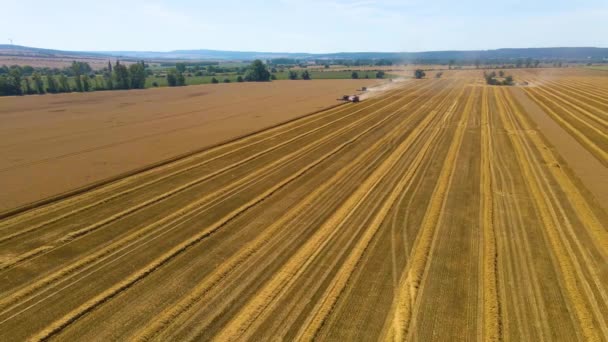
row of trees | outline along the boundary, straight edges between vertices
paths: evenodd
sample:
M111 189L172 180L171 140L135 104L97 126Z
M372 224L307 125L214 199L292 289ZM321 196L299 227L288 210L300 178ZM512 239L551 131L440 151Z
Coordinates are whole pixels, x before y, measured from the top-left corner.
M268 69L266 65L260 60L254 60L244 71L244 76L238 75L237 82L265 82L276 78ZM186 85L184 74L187 71L185 63L176 63L175 68L170 69L167 75L167 84L171 87ZM211 80L212 85L220 82L217 78L213 77ZM230 79L226 78L222 81L225 83L230 83Z
M43 94L47 92L57 93L71 91L72 89L66 75L62 74L56 77L51 73L45 75L35 72L32 75L24 76L22 67L14 66L10 68L8 73L0 75L0 96L15 95L20 95ZM81 87L89 88L90 84L86 78L80 82Z
M62 70L54 69L27 68L29 74L25 74L22 67L2 67L0 71L0 95L16 95L73 92L86 92L98 90L129 89L141 89L146 87L146 79L153 74L151 69L142 61L128 65L117 61L113 64L108 62L107 67L94 72L88 63L74 61L69 67ZM208 73L225 70L215 64L176 63L173 68L167 70L161 75L166 78L168 86L185 86L187 78L193 70L204 71ZM277 68L269 69L267 65L260 60L256 60L246 67L238 67L236 82L266 82L276 79ZM310 71L304 69L303 71L289 70L288 78L294 80L298 79L309 80L313 77ZM377 69L374 76L379 79L385 78L385 72ZM356 71L351 72L351 78L358 79L360 74ZM217 78L213 77L210 83L221 83ZM223 82L228 83L232 80L228 78L224 78ZM159 86L158 82L153 82L152 86ZM370 74L366 73L364 78L370 78ZM381 63L388 64L387 60Z
M6 75L10 73L12 69L19 69L22 77L32 76L36 73L47 75L48 73L55 75L64 74L69 77L74 76L73 71L75 67L81 74L85 74L89 75L94 74L94 72L88 63L80 62L73 62L71 65L62 69L57 68L41 67L33 67L28 65L20 66L14 65L10 67L5 65L0 66L0 75Z
M8 67L8 72L0 74L0 96L13 95L23 95L53 93L78 92L87 92L95 90L128 89L144 89L147 75L145 63L141 61L127 66L117 61L114 66L109 62L103 74L99 76L91 73L91 66L87 63L74 61L71 65L58 75L51 71L44 74L35 69L29 76L24 70L30 69L17 66Z

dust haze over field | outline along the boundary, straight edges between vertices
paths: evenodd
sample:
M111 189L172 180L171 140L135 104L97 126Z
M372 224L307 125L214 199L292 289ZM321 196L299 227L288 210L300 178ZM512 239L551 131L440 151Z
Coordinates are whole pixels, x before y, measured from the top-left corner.
M555 69L548 76L535 71L513 70L516 78L538 84L534 87L486 86L480 70L447 70L442 78L402 81L360 103L349 103L273 127L93 189L0 219L0 339L5 340L326 340L462 340L505 341L578 340L599 341L608 339L608 218L604 200L606 161L608 93L608 72Z

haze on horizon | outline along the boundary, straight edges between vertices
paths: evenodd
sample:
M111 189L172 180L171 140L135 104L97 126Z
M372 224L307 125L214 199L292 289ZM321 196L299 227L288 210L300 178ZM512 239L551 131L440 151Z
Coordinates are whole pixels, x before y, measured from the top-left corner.
M276 52L310 52L314 53L368 51L387 51L478 50L504 48L583 46L608 47L608 2L601 0L590 0L583 3L562 0L548 1L505 0L499 3L476 0L453 1L393 0L332 1L312 0L307 1L285 0L264 1L260 0L243 1L147 0L89 2L68 0L45 1L41 0L17 1L4 0L2 6L5 15L0 23L0 43L7 44L11 38L14 44L51 49L93 51L127 50L134 51L166 51L182 49L205 49Z

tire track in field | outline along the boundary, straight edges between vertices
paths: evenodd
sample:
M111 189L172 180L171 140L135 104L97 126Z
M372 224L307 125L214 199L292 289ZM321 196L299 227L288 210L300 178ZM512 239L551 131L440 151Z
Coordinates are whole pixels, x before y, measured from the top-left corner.
M504 192L500 192L495 198L501 205L498 209L503 211L496 223L501 235L499 241L504 254L502 259L501 295L503 306L503 339L508 340L536 340L541 341L555 337L555 321L549 321L551 307L546 304L553 302L564 302L558 289L552 297L543 291L537 269L538 265L534 259L534 250L550 248L547 241L540 245L536 245L528 236L527 227L532 224L523 220L530 215L521 210L520 200L525 201L524 206L530 206L531 196L523 178L519 167L513 168L518 162L508 135L514 133L499 124L502 135L506 141L495 145L503 150L495 154L497 163L495 170L502 186L506 187L508 196ZM499 113L496 95L493 93L493 115L499 117ZM528 322L534 322L536 335L531 335L530 327ZM514 283L520 291L508 293ZM509 172L516 169L516 173ZM527 313L531 312L532 317Z
M253 200L229 214L215 224L209 227L185 242L177 246L157 259L141 270L77 308L52 324L34 337L33 340L45 340L54 335L76 320L117 295L165 264L173 258L211 234L216 230L219 229L242 212L262 201L286 185L324 160L331 155L333 155L343 148L347 144L344 144L311 164L306 168L284 180Z
M538 341L544 341L546 336L551 336L551 331L546 313L546 307L539 284L539 279L533 263L530 243L526 235L523 231L525 226L523 220L525 216L515 195L518 191L515 184L515 179L505 158L507 151L499 151L494 153L496 166L492 168L497 175L493 178L499 180L502 189L506 188L509 195L509 202L505 198L504 191L500 197L495 194L495 199L498 203L499 214L495 215L496 231L501 231L503 238L497 241L506 252L503 257L499 258L499 270L503 270L500 289L502 299L498 302L505 303L501 308L502 322L510 323L522 330L527 330L527 326L521 318L515 323L507 319L507 300L517 301L513 306L517 317L522 317L518 309L524 307L529 301L534 316L533 321L539 324ZM504 272L513 277L520 272L525 279L516 283L521 284L530 284L530 294L523 293L520 297L524 298L520 301L517 295L507 295L506 290L512 287L505 282L507 277ZM514 259L519 261L521 269L516 271L510 266ZM509 337L507 326L503 325L502 335L505 340ZM510 231L515 235L515 239L509 239L506 234ZM533 340L529 335L524 335L526 339ZM503 213L499 212L501 208Z
M480 124L480 120L474 120L471 122L473 108L477 103L479 99L479 88L468 83L467 88L471 89L467 100L463 92L461 103L465 103L463 107L457 107L458 113L463 113L460 120L453 123L446 123L445 126L452 125L463 128L463 133L462 137L459 141L459 146L454 158L454 163L451 174L446 184L446 191L443 198L443 202L438 216L430 246L426 255L427 259L426 264L420 274L420 280L416 288L419 292L413 302L413 307L411 310L411 318L407 327L407 333L406 340L416 340L421 336L417 333L422 330L426 331L426 328L418 328L419 321L418 317L422 310L421 310L425 297L430 295L426 294L431 287L429 283L431 278L431 269L433 265L435 257L441 253L438 246L443 238L443 233L447 233L449 237L450 232L444 232L448 225L444 217L444 213L448 212L448 206L450 202L451 192L456 190L451 189L457 185L453 185L458 173L457 169L458 161L462 158L460 153L464 153L464 159L467 155L464 149L466 138L466 133L475 129L475 121L478 128ZM469 300L463 309L467 312L478 312L477 302L473 300ZM464 243L472 244L471 251L479 249L479 242L475 240L472 234L469 240ZM468 322L477 322L477 316L469 314L465 319ZM428 215L428 211L431 206L433 199L433 195L431 195L425 216ZM469 271L475 271L475 267L470 267ZM454 132L453 138L457 138L457 132ZM446 161L450 154L449 151L446 155ZM445 168L445 162L442 170L442 172ZM473 328L472 334L476 334ZM423 219L421 225L425 224ZM480 258L479 253L476 258ZM479 233L480 227L477 227Z
M300 333L306 332L316 336L320 328L333 309L348 283L351 282L352 274L356 265L361 263L365 250L369 249L370 244L380 227L372 222L367 228L367 223L373 219L372 214L380 210L385 201L378 203L369 198L365 201L373 203L365 211L370 213L364 218L357 218L357 222L361 222L363 224L353 232L353 237L361 235L355 243L351 240L344 245L345 250L340 251L340 257L333 257L333 260L342 259L344 255L346 260L342 270L337 272L331 280L332 282L326 290L326 299L322 302L318 303L313 309L313 313L308 315L306 324L300 329ZM438 112L443 111L443 105L450 99L450 95L443 97L438 105L433 105L430 114L436 118L433 123L429 124L425 129L433 132L425 132L425 134L433 134L436 129L431 127L441 121ZM419 137L413 146L410 154L414 161L407 166L416 169L416 174L420 173L419 165L416 161L416 153L423 153L421 152L414 152L425 147L422 147L427 138ZM294 317L284 318L282 324L281 337L294 323ZM249 331L258 331L260 323L267 321L270 314L271 310L266 310L266 316L259 318L255 321L254 327L249 329ZM324 267L328 270L322 275L313 276L317 279L325 279L331 275L330 271L336 267L335 260L329 267L324 263ZM317 283L313 284L300 286L309 286L308 293L315 293L319 291L321 285ZM303 309L304 304L312 299L307 300L301 300L298 304L297 308L293 308L289 311L301 312ZM307 274L299 275L300 279L312 276ZM396 186L400 178L390 181L391 185L394 182ZM411 183L411 179L406 186L409 190ZM349 246L354 245L356 242L359 245L354 246L352 250ZM395 198L399 198L401 194L394 194ZM327 253L330 253L329 247L326 247ZM451 95L456 89L452 89L450 93ZM390 173L387 179L395 173ZM412 115L417 114L417 111L411 114ZM273 326L273 330L278 329ZM400 169L404 166L398 166ZM400 170L398 174L403 173ZM288 295L284 293L283 297ZM428 155L428 151L424 153ZM247 338L251 337L247 334ZM350 254L346 255L347 251ZM442 96L436 96L439 98Z
M491 136L487 91L488 87L484 87L482 95L481 124L481 171L480 175L481 187L481 219L480 217L482 232L481 240L482 250L482 274L480 287L481 293L481 299L483 297L482 322L479 326L482 330L481 336L483 341L498 341L502 340L501 326L501 311L497 288L497 272L498 258L494 222L493 204L494 188L492 177L493 171L492 163L493 155L493 142Z
M406 267L399 281L400 287L393 302L393 306L388 317L391 323L388 327L387 339L400 341L405 339L408 333L408 328L412 320L414 307L419 289L428 261L435 235L436 227L441 219L443 208L455 166L456 161L464 136L469 114L468 108L470 108L473 91L471 91L463 116L459 122L451 145L447 155L440 175L414 244ZM455 100L450 112L454 111L458 101L465 89L464 86L461 93Z
M276 297L278 292L287 287L302 271L322 249L328 242L332 236L336 234L339 226L350 217L377 185L392 169L402 155L408 151L413 140L413 134L400 143L394 152L384 161L344 203L315 233L289 260L283 267L258 293L255 297L250 300L216 337L217 340L228 340L241 339L241 336L248 328L266 309ZM421 125L416 130L420 130L430 122L431 117L427 117Z
M152 199L137 205L121 212L113 215L103 220L68 234L53 247L57 248L84 235L92 232L127 215L131 214L135 211L166 199L176 193L184 191L191 187L226 171L231 166L229 166L214 173L206 175L179 187L175 188L169 192L160 195ZM232 188L237 189L237 185L246 184L244 180L256 179L258 174L263 174L267 171L281 165L292 156L307 152L308 147L311 149L335 136L327 136L322 139L318 140L306 147L274 162L255 174L251 174L246 177L236 182L231 184ZM338 133L345 132L350 128L358 126L358 124L366 120L371 120L375 119L375 114L394 104L391 103L377 110L347 126L343 127L334 133L337 135ZM205 196L203 200L217 197L218 194L227 192L227 188L223 188ZM410 100L408 96L399 100ZM49 252L53 249L48 249L44 252ZM254 154L251 159L256 158ZM44 255L38 255L39 258Z
M294 130L301 129L302 127L321 120L326 117L321 117L313 121L270 136L258 141L242 146L238 148L189 166L139 185L122 191L85 206L77 207L76 209L61 215L55 215L49 220L39 223L24 230L0 238L0 243L11 239L26 233L34 231L44 226L68 217L80 212L87 210L121 197L125 195L160 182L174 176L181 174L219 159L243 150L257 144L274 139L279 136ZM356 114L372 106L368 106L347 114L327 123L310 130L308 130L304 133L253 155L214 172L203 177L199 178L200 182L226 172L231 169L237 167L299 139L321 130L333 124L343 120ZM14 228L14 225L20 223L9 220L0 223L0 231L7 228ZM177 193L181 190L175 190L170 194L163 194L163 199ZM147 206L141 203L138 207L132 208L130 212L134 212L145 206ZM195 157L200 158L208 153L203 152L202 154ZM110 189L103 190L108 193ZM129 183L133 180L129 178ZM155 203L155 200L150 203Z
M276 126L263 131L210 149L160 167L147 171L138 174L116 182L97 190L86 193L70 199L58 202L59 205L71 205L77 200L75 204L89 197L98 196L100 192L109 192L114 193L116 189L123 185L128 185L135 180L139 179L164 169L176 168L183 164L189 163L193 160L199 159L222 150L231 148L249 140L254 140L254 142L227 152L194 165L194 167L200 166L210 162L266 141L275 139L279 136L302 128L306 126L325 119L330 116L336 115L342 112L354 109L350 106L334 108L292 121L285 124ZM15 224L15 220L24 220L33 216L40 216L43 207L7 219L0 222L0 231ZM402 87L387 94L382 98L354 112L339 118L332 122L336 122L375 105L399 95L413 87ZM178 174L189 170L189 167L184 169L180 169L174 174ZM272 134L255 142L260 136ZM44 208L44 210L53 209L59 210L63 208ZM104 199L99 203L107 202L109 199ZM157 182L150 182L145 185L150 185ZM79 212L84 208L76 208ZM289 126L294 126L286 130ZM112 199L116 197L112 195Z
M58 279L65 274L70 274L77 270L115 250L122 247L127 243L130 248L130 243L156 228L166 224L172 223L172 219L183 219L187 215L192 215L195 209L202 205L206 201L216 197L227 189L223 188L191 203L187 206L179 210L148 226L140 228L133 233L102 250L84 259L79 260L76 264L71 267L60 270L55 276L50 275L48 280L45 278L38 282L48 285L50 279ZM282 157L271 164L266 165L261 169L236 182L232 183L229 187L233 189L247 184L247 182L257 180L259 175L265 174L266 172L275 168L291 158L305 153L307 150L303 149ZM347 131L350 126L345 126L340 129L309 146L308 150L321 145L326 141L328 141L342 133ZM11 296L0 300L0 307L6 306L7 302L15 301ZM28 289L37 288L32 284L22 292L29 293L33 290L26 290ZM15 295L15 299L24 297L21 295ZM390 104L383 107L384 108L390 106ZM365 117L359 121L364 121Z
M392 187L396 186L405 170L409 167L417 168L414 178L425 170L438 144L436 142L426 153L425 161L418 168L414 160L418 152L427 140L429 132L425 132L425 137L418 138L411 150L397 165L395 172L390 173L386 181L382 181L381 187L365 201L369 204L364 211L368 213L365 217L357 215L347 221L344 228L357 225L356 230L348 233L354 237L348 242L341 242L338 246L344 246L339 253L335 252L336 247L326 247L323 256L324 260L331 254L331 264L322 261L320 256L318 262L323 262L323 269L327 270L320 274L315 270L314 266L310 266L298 279L303 280L297 283L297 289L284 294L282 298L288 299L314 293L315 298L324 288L329 298L323 304L316 299L303 297L289 309L291 315L282 319L280 331L276 324L269 328L266 323L272 316L256 320L255 323L264 322L264 329L270 329L276 332L277 336L284 336L297 332L296 321L306 318L308 323L312 322L318 327L300 326L300 333L306 329L318 339L325 339L326 326L333 317L333 312L342 300L343 296L350 292L352 284L357 281L358 277L354 275L356 268L354 264L360 265L368 260L369 254L368 250L376 243L376 236L383 233L383 229L388 229L384 224L364 243L355 249L355 244L365 233L369 226L373 228L371 224L372 215L380 209L388 195L380 195L379 192L388 194L392 193ZM441 115L434 113L445 113L444 105L460 87L454 87L448 96L443 96L442 100L437 105L430 100L433 115L437 118L426 130L433 131L441 128ZM317 311L300 318L307 302L316 302L316 307L309 308ZM347 272L346 270L335 271L343 262L349 262L352 270ZM260 323L248 330L255 331L257 335L261 329ZM404 192L409 192L412 185L410 180ZM354 242L351 241L356 235L358 239ZM396 194L396 198L400 198L402 194ZM317 283L308 279L318 279ZM276 312L281 308L275 308L272 312ZM443 134L438 141L442 141ZM346 259L350 257L351 263ZM326 284L329 280L333 283ZM404 165L404 159L408 160ZM390 219L385 217L384 221ZM340 260L340 265L336 263ZM301 288L306 288L305 292Z
M407 209L412 207L412 205L418 194L424 182L421 180L414 184L414 190L408 189L402 192L401 197L397 200L396 208L391 218L391 222L390 224L393 238L391 240L391 256L393 279L393 288L399 288L398 280L399 273L397 269L397 253L394 240L398 238L400 234L396 231L401 227L402 227L401 231L403 248L404 255L408 255L409 248L411 247L408 237L408 232L409 219L411 211ZM427 174L431 167L431 163L426 163L421 171L422 176L423 175ZM400 207L404 209L403 219L401 223L397 223L399 222ZM405 205L402 204L406 196L407 195L411 196ZM432 154L430 158L435 157Z
M517 156L518 161L529 189L533 197L535 205L544 227L543 231L545 232L549 241L552 250L561 271L561 276L567 296L577 319L578 319L584 338L589 341L600 341L600 336L595 329L594 319L594 315L590 310L583 295L579 285L580 281L576 275L578 266L563 252L566 249L559 235L558 228L548 195L542 188L537 175L532 168L533 162L527 155L520 136L515 134L508 134L511 140ZM512 118L507 118L506 106L500 96L498 96L500 118L505 128L513 132L515 128L513 125Z
M527 340L532 340L528 331L528 327L524 322L523 316L521 308L526 305L520 300L520 297L512 293L507 296L507 290L511 288L508 284L514 283L521 284L527 284L518 279L519 271L513 261L522 257L518 250L514 250L513 243L505 236L509 230L514 230L518 227L523 227L520 217L513 216L511 211L510 204L506 199L501 199L498 195L504 198L506 195L504 191L500 192L495 191L492 195L495 199L497 212L503 211L507 217L500 220L499 215L495 215L494 226L496 231L500 231L504 237L498 240L497 247L502 248L499 253L502 253L502 257L498 261L499 266L503 276L501 279L498 287L500 291L499 303L501 304L501 321L505 323L501 327L501 337L505 340L510 340L509 328L512 325L517 327L519 333L518 337ZM507 166L499 160L501 154L496 154L497 164L496 172L497 176L492 175L494 180L499 180L505 186L506 181L502 166L507 170ZM509 319L509 302L515 303L511 305L514 313L514 319ZM511 173L506 172L508 177L512 177ZM514 192L513 188L508 188Z
M429 159L429 151L433 150L439 138L441 132L445 132L440 128L423 128L431 132L424 137L419 136L416 141L422 145L416 153L403 176L398 178L394 188L385 201L383 201L375 215L372 222L365 230L340 270L337 273L326 291L322 301L317 304L298 333L300 339L307 340L316 339L319 331L323 325L350 281L356 267L360 264L365 252L369 249L369 246L384 222L388 219L387 215L398 200L402 198L402 194L409 191L412 184L412 179L421 172L421 168L426 169L423 165L425 160ZM437 119L433 121L441 121L442 117L439 113L443 111L443 107L451 97L447 95L429 112ZM432 122L426 126L431 127L440 122Z
M367 227L363 234L335 277L323 296L323 300L317 304L298 333L298 340L308 341L315 339L318 332L333 309L340 296L343 292L351 276L360 262L370 243L378 231L385 220L390 210L394 205L405 189L410 187L411 183L428 154L441 132L439 128L431 129L431 133L428 137L424 137L425 142L408 168L406 172L396 185L374 217L369 227ZM430 112L437 117L437 111ZM430 121L432 116L428 116Z
M353 170L359 167L363 162L376 154L377 150L383 146L393 135L397 134L410 123L411 119L408 117L397 126L384 138L376 142L354 160L346 167L332 177L313 192L300 201L297 205L269 227L260 235L237 254L218 267L211 277L205 280L192 291L188 296L183 299L170 310L162 314L151 324L134 335L136 340L147 340L158 334L167 326L180 315L184 314L187 310L193 307L195 303L200 302L204 296L208 294L211 289L216 286L230 274L236 272L236 268L252 255L261 251L282 228L306 209L313 204L320 194L326 191Z
M182 311L180 309L170 311L164 319L160 322L153 324L153 327L147 328L137 334L138 338L147 339L157 334L155 331L162 330L162 327L170 324L180 314L176 311ZM377 148L379 148L388 141L395 140L394 134L401 135L403 131L410 123L415 113L412 113L396 127L392 131L392 133L387 135L383 140L377 142L369 149L363 155L372 153ZM207 296L211 288L207 281L196 287L194 295L187 297L176 306L180 308L192 307L194 301L202 301L201 296ZM229 266L224 267L222 264L220 273L213 276L224 279L229 272L234 273L243 273L247 270L236 271L232 265L238 264L237 259L227 261ZM274 229L264 233L268 237L261 237L252 244L256 252L262 250L262 247L258 247L258 241L262 241L267 244L271 236L275 235L274 230L285 224L283 220L277 225L273 225ZM302 204L306 206L310 203L305 199ZM354 166L360 162L357 161L350 165L349 168ZM257 267L265 268L258 262ZM215 285L219 280L210 283ZM294 211L299 211L299 205ZM408 106L416 104L409 103ZM195 336L195 333L190 334ZM424 108L424 104L421 108Z
M53 335L75 320L118 294L155 270L186 249L199 242L206 237L245 210L257 203L317 165L324 160L335 154L348 145L351 144L365 134L375 128L375 126L371 126L361 133L344 143L306 167L275 186L264 193L265 195L257 197L248 203L256 202L255 203L242 206L240 209L234 211L208 229L176 247L170 252L169 252L132 276L94 298L53 324L38 335L43 337Z

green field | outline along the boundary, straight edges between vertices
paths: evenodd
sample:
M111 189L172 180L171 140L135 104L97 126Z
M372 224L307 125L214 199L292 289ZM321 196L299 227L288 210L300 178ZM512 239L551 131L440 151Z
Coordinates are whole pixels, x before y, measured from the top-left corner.
M608 71L608 65L602 65L600 66L589 66L588 68L597 70L601 70Z
M238 77L237 73L221 73L214 76L196 76L186 77L186 85L211 84L214 77L222 84L226 78L231 82L236 82ZM350 71L310 71L311 79L350 79L352 72ZM166 77L151 76L146 79L146 87L153 87L153 83L156 82L159 87L167 86L167 82ZM360 79L368 78L372 79L376 78L376 71L357 71ZM288 80L289 71L284 71L275 73L274 74L278 80ZM396 78L396 75L385 74L384 78ZM301 80L302 69L298 73L298 80Z
M214 77L222 84L226 79L232 82L237 82L238 74L234 72L230 73L219 73L213 76L186 76L186 85L211 84ZM330 71L332 70L314 71L309 71L312 79L351 79L352 71ZM163 87L167 86L167 81L166 77L160 76L149 76L146 80L146 88L151 88L156 86ZM96 90L97 84L101 85L105 85L105 80L103 76L97 75L97 77L89 79L91 90ZM357 71L360 79L376 79L376 71ZM277 80L288 80L289 70L285 69L284 71L274 73ZM401 77L396 75L387 74L384 75L384 79ZM71 87L75 87L74 77L68 77ZM301 75L305 69L298 70L298 80L302 80ZM30 79L30 87L35 87L32 77L25 77ZM47 86L46 77L42 77L45 83L45 89Z

